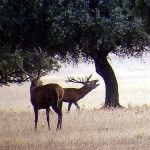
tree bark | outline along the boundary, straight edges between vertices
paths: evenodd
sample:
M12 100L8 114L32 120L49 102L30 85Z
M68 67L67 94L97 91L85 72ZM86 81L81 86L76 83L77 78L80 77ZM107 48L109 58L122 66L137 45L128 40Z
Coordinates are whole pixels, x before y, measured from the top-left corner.
M95 64L96 72L102 77L105 83L106 94L105 97L105 102L104 107L114 107L114 108L118 107L122 107L119 102L119 100L118 85L117 80L115 74L112 68L107 59L107 56L101 56L99 57L95 59L94 58Z

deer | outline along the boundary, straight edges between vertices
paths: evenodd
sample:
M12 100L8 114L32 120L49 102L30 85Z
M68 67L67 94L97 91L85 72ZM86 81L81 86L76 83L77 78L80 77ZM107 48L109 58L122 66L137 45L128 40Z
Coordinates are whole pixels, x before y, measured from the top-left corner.
M19 64L17 60L16 61L17 65L22 72L26 74L29 78L31 83L30 88L30 100L34 110L35 120L35 130L37 130L38 116L38 111L41 109L46 109L46 117L49 131L50 129L49 117L50 105L57 114L58 116L57 126L56 130L59 129L61 129L62 121L62 99L64 94L64 90L60 85L53 83L48 84L44 85L42 83L40 79L42 76L42 72L41 65L39 65L38 72L36 75L33 75L24 70L22 66ZM37 57L41 58L43 53L43 52L40 48L38 52L36 49L36 53L33 54L37 55ZM16 54L17 56L17 53Z
M68 104L68 114L70 110L73 103L77 108L77 109L81 109L80 108L77 102L81 99L91 91L97 87L98 86L100 85L96 83L99 81L97 80L95 80L89 81L92 76L92 73L90 76L85 78L84 80L84 78L80 78L78 77L79 80L76 80L76 79L72 77L68 77L68 81L67 79L66 82L81 83L83 86L80 88L64 88L64 95L62 100L64 101L62 102L67 102Z

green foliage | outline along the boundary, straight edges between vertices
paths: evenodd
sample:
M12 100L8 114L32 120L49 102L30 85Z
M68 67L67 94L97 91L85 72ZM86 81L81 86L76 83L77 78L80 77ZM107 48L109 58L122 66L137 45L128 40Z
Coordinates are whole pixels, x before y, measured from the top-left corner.
M67 50L72 57L77 60L77 59L81 57L86 57L86 58L90 57L95 58L99 56L107 56L111 52L112 52L120 56L138 56L142 54L144 50L144 47L148 38L147 34L144 31L142 23L139 19L133 16L132 12L129 8L129 4L126 0L121 2L117 0L115 1L101 1L101 3L97 3L90 8L90 4L84 5L82 0L78 0L77 2L71 1L65 8L57 17L57 25L60 31L59 35L64 34L61 36L56 36L57 40L61 39L62 47L61 47L65 53Z
M150 12L150 1L148 0L134 0L134 4L132 5L132 9L136 16L141 17L142 22L144 25L144 27L147 33L148 32L150 35L150 14L149 16Z
M39 58L38 56L33 53L31 53L27 51L26 52L20 51L17 55L15 54L5 53L1 55L0 56L0 86L3 85L9 85L9 83L21 83L26 81L30 78L18 67L18 65L22 68L28 73L34 76L35 76L38 74L39 68L39 64L41 68L44 75L51 71L58 71L60 67L60 66L56 60L52 57L51 57L45 53ZM18 63L18 64L17 65L16 60Z
M51 55L55 56L57 54L63 58L69 53L73 59L77 60L81 55L84 56L91 55L89 51L96 51L96 53L101 49L102 53L108 53L112 51L116 50L117 46L129 47L133 47L132 44L140 38L142 42L146 39L146 35L142 30L142 25L135 16L133 16L129 8L129 2L125 0L121 2L120 0L110 1L109 0L103 1L91 1L79 0L75 1L71 0L68 1L64 0L9 0L3 0L1 4L0 16L0 28L1 34L0 41L2 42L1 46L3 49L10 48L13 52L17 48L25 50L31 50L35 47L40 47L45 50ZM127 38L131 34L132 34L131 38Z
M36 65L36 59L29 56L28 52L32 53L35 48L41 47L49 56L45 58L42 68L46 70L56 69L58 66L56 62L51 60L56 56L60 59L67 62L72 61L78 62L81 59L96 59L104 56L105 57L111 52L121 56L139 56L144 52L144 48L148 42L148 37L144 29L149 32L149 10L150 5L148 0L131 0L133 1L125 0L83 0L8 0L0 0L0 73L0 83L3 83L4 77L6 82L12 82L6 77L20 76L19 74L14 72L18 71L14 64L13 60L11 58L16 49L21 49L22 53L19 59L23 66L28 72L33 73L36 71L33 69ZM145 17L144 14L148 14ZM144 9L144 13L142 13Z

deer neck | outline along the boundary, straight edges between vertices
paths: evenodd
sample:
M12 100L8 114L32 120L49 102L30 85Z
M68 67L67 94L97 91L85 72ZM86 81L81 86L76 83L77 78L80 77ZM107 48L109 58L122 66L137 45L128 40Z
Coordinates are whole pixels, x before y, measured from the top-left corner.
M39 86L37 85L33 85L31 82L30 89L30 95L32 96L34 92L34 90Z
M35 87L31 86L30 87L30 96L32 100L32 95L33 97Z
M82 98L89 93L92 89L91 89L85 85L84 86L80 88L78 92L79 92L80 98Z
M30 86L30 93L32 93L32 92L35 88L36 87Z
M30 90L31 94L33 90L39 86L42 85L41 81L37 78L36 78L31 81Z

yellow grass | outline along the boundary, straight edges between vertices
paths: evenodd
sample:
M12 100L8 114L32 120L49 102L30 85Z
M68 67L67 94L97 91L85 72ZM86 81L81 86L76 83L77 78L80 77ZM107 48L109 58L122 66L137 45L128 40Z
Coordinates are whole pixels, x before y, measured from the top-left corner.
M57 150L114 150L148 150L150 147L150 118L149 116L150 112L149 108L141 108L136 107L131 109L117 110L87 110L73 111L69 114L63 111L63 125L62 130L56 131L56 125L57 117L54 112L50 116L50 120L51 130L49 131L46 123L45 116L45 112L41 111L40 112L38 127L37 131L34 130L34 126L33 113L29 111L29 112L0 111L0 150Z

